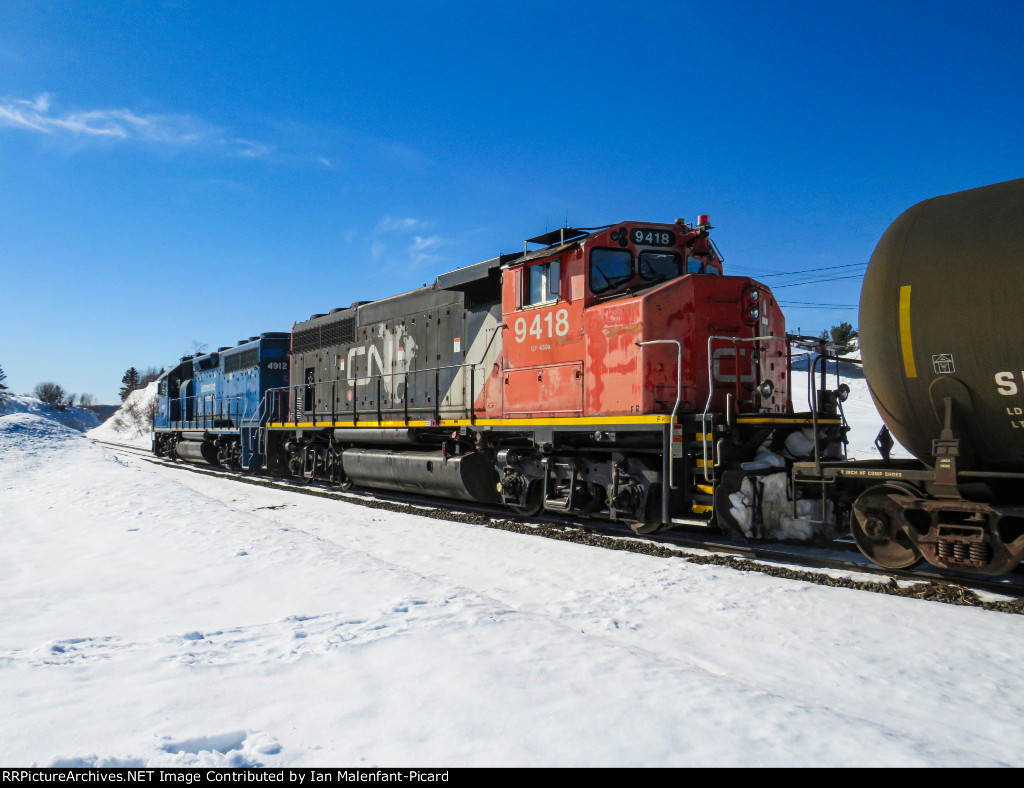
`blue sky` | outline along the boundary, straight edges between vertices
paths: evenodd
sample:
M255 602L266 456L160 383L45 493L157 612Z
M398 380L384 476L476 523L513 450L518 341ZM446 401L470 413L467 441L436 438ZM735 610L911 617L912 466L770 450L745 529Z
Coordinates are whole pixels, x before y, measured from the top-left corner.
M729 272L764 276L787 307L789 329L815 333L842 320L856 321L856 310L792 304L857 304L862 270L882 232L903 209L926 197L1024 176L1022 5L1002 2L969 9L961 3L650 2L569 4L440 2L306 3L93 0L88 2L5 2L0 12L0 365L18 394L46 379L114 403L125 368L171 365L198 340L214 348L263 331L286 330L309 314L417 287L447 270L521 248L523 239L560 225L592 226L629 219L664 222L709 213ZM850 278L782 288L817 276ZM778 273L824 268L822 273L780 277Z

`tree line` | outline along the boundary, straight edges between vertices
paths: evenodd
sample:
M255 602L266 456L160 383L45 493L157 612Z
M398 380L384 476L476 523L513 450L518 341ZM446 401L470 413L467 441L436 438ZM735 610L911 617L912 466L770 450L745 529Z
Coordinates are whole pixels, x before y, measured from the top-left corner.
M31 394L52 409L62 411L70 407L92 408L98 404L93 394L68 392L63 386L52 381L45 381L36 385ZM165 370L154 367L148 367L141 372L133 366L128 369L122 378L122 386L119 393L123 402L134 391L145 387L150 383L157 380ZM5 403L10 389L4 382L7 376L0 366L0 406Z

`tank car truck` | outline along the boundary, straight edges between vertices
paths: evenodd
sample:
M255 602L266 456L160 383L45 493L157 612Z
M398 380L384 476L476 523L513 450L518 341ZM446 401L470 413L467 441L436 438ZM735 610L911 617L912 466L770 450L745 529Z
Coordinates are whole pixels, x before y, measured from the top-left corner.
M853 534L863 553L882 566L896 569L912 566L923 558L935 566L998 575L1015 567L1024 556L1024 319L1020 303L1024 282L1024 178L927 200L908 209L889 226L871 257L861 293L859 325L864 371L870 393L887 427L876 442L883 453L882 461L800 463L793 468L794 482L807 495L827 496L850 517ZM917 460L889 460L890 432Z
M153 426L153 450L156 455L239 470L258 470L266 463L259 451L258 431L266 419L264 395L268 389L287 386L290 380L288 357L291 335L285 332L275 332L241 340L235 347L220 347L217 351L186 358L159 378L157 405Z
M259 451L270 473L504 505L525 516L544 511L624 521L641 533L676 524L712 524L725 473L755 459L761 447L781 447L790 433L813 428L828 436L826 456L841 456L841 419L833 412L795 413L790 397L791 364L783 314L770 290L752 278L726 275L705 215L694 224L627 222L596 228L563 228L526 240L523 250L443 274L432 285L372 302L360 301L295 324L291 336L291 384L267 393L268 420Z

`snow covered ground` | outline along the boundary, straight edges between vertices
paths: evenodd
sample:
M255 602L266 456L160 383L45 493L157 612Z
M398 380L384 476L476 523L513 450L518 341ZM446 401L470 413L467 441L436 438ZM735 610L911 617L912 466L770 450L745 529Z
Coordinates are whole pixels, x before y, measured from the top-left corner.
M747 765L1024 765L1018 734L1024 724L1024 676L1016 667L1016 648L1024 648L1024 618L982 610L806 584L723 568L580 546L478 527L396 514L203 476L112 454L44 414L21 412L0 417L0 761L5 765Z

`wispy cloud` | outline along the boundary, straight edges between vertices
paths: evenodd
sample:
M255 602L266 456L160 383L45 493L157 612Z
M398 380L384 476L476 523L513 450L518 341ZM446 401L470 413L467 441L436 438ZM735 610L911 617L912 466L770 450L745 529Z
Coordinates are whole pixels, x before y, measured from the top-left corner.
M94 109L82 111L56 112L50 94L41 94L32 99L0 99L0 127L12 128L54 136L62 135L80 141L131 141L180 147L208 147L246 158L261 158L271 153L272 148L265 144L247 139L231 137L218 127L193 116L180 114L140 114L128 109Z
M270 146L261 143L239 138L231 141L238 146L237 153L241 156L247 158L261 158L270 154L272 150Z
M412 218L394 218L390 216L384 216L378 223L376 230L377 233L391 233L406 234L414 232L422 232L432 228L432 223L423 220Z
M391 258L396 262L404 257L406 265L410 264L414 267L441 261L443 257L436 253L439 248L451 242L438 234L428 234L433 228L433 222L410 217L398 218L384 216L378 223L375 229L376 240L372 243L372 253L374 261L383 261Z

